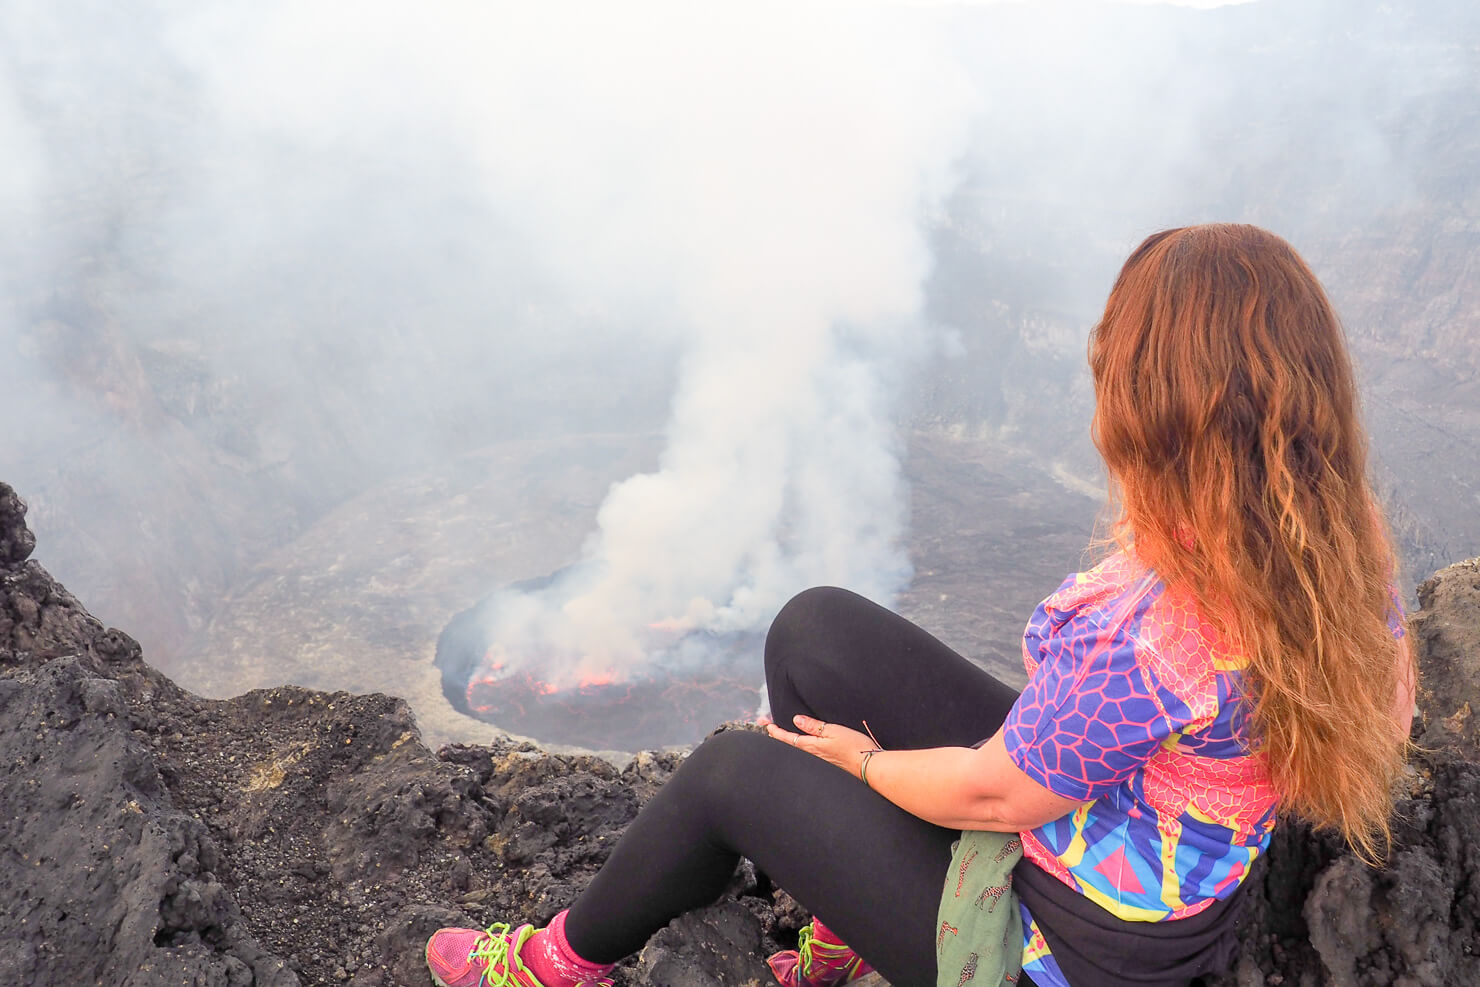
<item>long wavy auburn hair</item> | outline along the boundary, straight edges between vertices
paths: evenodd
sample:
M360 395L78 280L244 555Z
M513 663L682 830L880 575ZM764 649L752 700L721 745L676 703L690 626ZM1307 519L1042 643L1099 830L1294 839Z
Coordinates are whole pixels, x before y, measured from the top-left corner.
M1283 811L1342 834L1359 857L1374 863L1388 851L1393 787L1409 749L1392 720L1402 681L1414 675L1412 656L1389 629L1396 565L1389 532L1367 477L1367 442L1361 426L1353 372L1338 319L1314 273L1284 240L1255 226L1209 225L1164 231L1148 238L1127 259L1090 340L1090 360L1097 400L1092 434L1110 475L1114 540L1154 570L1167 584L1190 591L1203 613L1248 660L1243 679L1252 751L1265 758Z

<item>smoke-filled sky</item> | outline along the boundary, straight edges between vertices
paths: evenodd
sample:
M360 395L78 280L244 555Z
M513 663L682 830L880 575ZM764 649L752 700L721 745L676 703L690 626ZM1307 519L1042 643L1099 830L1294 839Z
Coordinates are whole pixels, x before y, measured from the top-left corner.
M0 475L31 498L50 564L92 602L127 593L107 574L122 554L171 563L197 623L245 565L343 499L382 479L502 438L594 431L663 433L658 466L612 488L576 573L557 595L573 650L615 649L646 623L720 630L760 626L792 590L837 581L887 600L909 580L899 422L919 408L927 369L968 366L1033 443L1055 427L1049 409L1029 413L1031 377L1004 371L1010 349L1046 375L1077 375L1084 332L1120 256L1147 231L1173 222L1241 218L1301 234L1335 222L1348 229L1431 193L1430 141L1464 61L1433 52L1476 23L1461 0L1403 14L1373 2L1270 0L1242 4L1040 3L982 5L794 0L504 3L313 0L226 3L11 0L0 12L0 379L12 422L0 439ZM967 276L942 266L945 241L977 249ZM549 601L524 601L522 622L549 628Z
M816 581L843 581L887 598L903 583L902 506L887 379L928 345L916 320L928 259L919 215L948 190L949 168L963 151L967 93L951 65L932 60L925 28L883 9L786 2L716 7L681 2L568 8L447 6L432 16L397 5L356 5L353 27L338 3L204 23L187 50L216 53L199 65L233 126L303 146L341 141L371 156L389 144L434 145L467 170L465 193L513 238L557 297L621 315L627 346L674 346L680 360L659 468L613 487L599 515L576 597L536 607L520 627L550 641L518 640L513 653L587 655L598 667L643 653L632 631L659 620L716 630L761 626L791 592ZM213 38L230 38L234 54L223 57ZM354 48L337 44L348 27L357 36Z

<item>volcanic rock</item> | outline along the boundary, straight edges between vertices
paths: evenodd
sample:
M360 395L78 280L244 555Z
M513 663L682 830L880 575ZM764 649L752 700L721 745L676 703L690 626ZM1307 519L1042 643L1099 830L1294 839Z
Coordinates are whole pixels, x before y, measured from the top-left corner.
M0 565L11 566L19 565L29 557L35 546L35 536L24 523L25 505L18 496L8 485L0 484Z
M761 931L752 913L737 901L728 900L684 915L656 934L639 956L638 974L655 987L687 987L694 984L724 984L739 987L770 987L775 981L764 961ZM703 948L693 949L693 943L704 943Z
M1426 747L1450 749L1469 760L1480 760L1480 714L1480 560L1473 559L1450 566L1418 587L1421 608L1412 621L1418 642L1422 723L1421 743Z
M103 628L35 562L23 562L33 541L23 525L24 508L7 485L0 488L0 713L0 758L6 766L0 792L9 862L0 875L0 982L11 984L73 984L90 983L284 985L299 983L282 959L262 947L243 920L235 898L215 874L223 862L205 824L174 806L155 748L161 724L152 703L175 688L143 664L137 646L123 634Z
M427 984L421 947L440 925L546 920L569 903L600 866L616 837L680 762L677 754L639 754L622 768L596 757L554 756L526 743L427 750L404 701L386 696L319 692L292 687L258 690L224 702L192 696L146 664L131 637L103 627L37 563L8 548L0 570L0 804L10 864L0 875L0 983L169 985ZM742 884L759 907L664 938L659 969L724 952L736 964L735 936L755 947L769 933L794 934L796 927L755 917L770 906L752 871ZM0 484L0 545L30 547L22 502ZM636 972L625 983L650 983Z
M33 542L14 491L0 484L0 803L8 865L0 874L0 983L11 984L410 985L428 984L420 951L427 935L441 925L545 920L575 899L625 827L682 760L679 754L640 753L624 765L508 741L427 749L407 705L397 698L285 687L214 701L189 694L145 663L134 640L99 623L29 555ZM1422 586L1414 636L1425 676L1421 734L1454 740L1419 754L1398 810L1394 851L1383 869L1365 868L1331 837L1284 824L1252 881L1238 968L1211 984L1464 985L1480 983L1480 771L1463 729L1436 734L1472 696L1480 611L1474 604L1478 561L1447 568ZM805 912L745 863L720 903L675 922L617 972L626 987L766 984L765 953L792 943Z

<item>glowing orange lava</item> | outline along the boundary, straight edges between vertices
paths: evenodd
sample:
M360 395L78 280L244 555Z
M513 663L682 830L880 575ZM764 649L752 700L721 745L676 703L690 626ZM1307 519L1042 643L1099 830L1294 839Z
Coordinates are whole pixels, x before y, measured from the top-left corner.
M439 643L439 667L467 669L455 683L444 676L444 691L455 708L519 735L602 750L638 750L696 743L721 722L753 718L760 701L760 638L755 635L708 639L706 661L667 662L673 642L656 651L650 661L619 670L594 655L514 654L504 644L475 641L476 651L459 660L457 638ZM674 627L662 629L667 633L684 631Z

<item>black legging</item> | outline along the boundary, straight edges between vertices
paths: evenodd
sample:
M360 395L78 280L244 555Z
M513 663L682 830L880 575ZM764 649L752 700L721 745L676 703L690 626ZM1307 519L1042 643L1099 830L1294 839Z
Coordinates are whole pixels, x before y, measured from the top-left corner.
M864 786L858 779L805 752L755 732L726 732L701 744L631 824L602 869L568 913L566 932L576 952L594 962L614 962L636 951L672 918L717 899L742 855L825 922L897 987L934 986L936 916L956 832L912 816ZM855 594L832 587L802 592L781 610L768 633L765 650L766 680L774 721L790 730L797 712L860 729L864 719L884 748L968 747L997 731L1018 694L903 618Z

